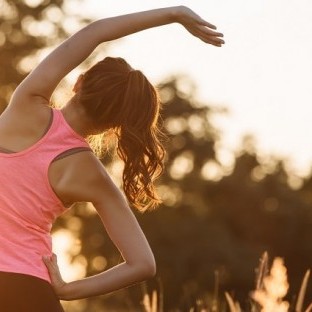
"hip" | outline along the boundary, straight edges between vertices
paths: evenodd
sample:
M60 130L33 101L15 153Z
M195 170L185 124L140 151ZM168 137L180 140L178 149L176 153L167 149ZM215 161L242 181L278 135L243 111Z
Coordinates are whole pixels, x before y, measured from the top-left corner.
M22 311L43 312L41 311L50 312L64 312L59 300L55 294L51 285L47 281L34 276L24 274L7 272L0 272L0 300L1 312L13 312Z

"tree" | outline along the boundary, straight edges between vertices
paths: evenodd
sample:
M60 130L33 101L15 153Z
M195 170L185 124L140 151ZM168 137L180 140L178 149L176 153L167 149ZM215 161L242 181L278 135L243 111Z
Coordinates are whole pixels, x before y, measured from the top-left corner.
M67 14L65 6L65 1L61 0L16 1L0 0L0 65L1 69L0 76L0 112L2 112L8 103L11 95L14 90L24 77L29 73L36 62L38 62L40 51L53 45L69 35L67 29L64 27ZM72 17L78 24L82 24L88 20L76 17Z

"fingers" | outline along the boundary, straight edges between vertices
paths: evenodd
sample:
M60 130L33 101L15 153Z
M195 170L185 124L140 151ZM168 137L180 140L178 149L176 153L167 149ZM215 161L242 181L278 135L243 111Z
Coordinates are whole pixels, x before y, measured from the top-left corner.
M184 26L190 33L197 37L204 42L219 47L221 47L225 42L223 39L223 33L214 31L206 26L202 25L197 25L197 27L196 27L192 26Z
M225 42L221 37L220 39L221 34L223 38L223 36L221 33L217 33L213 32L213 33L205 31L200 30L194 31L193 34L194 35L204 42L210 44L215 45L213 46L221 47Z
M47 256L43 256L42 259L44 263L50 272L51 268L51 264L52 266L50 258Z
M208 43L219 47L226 42L222 39L223 35L222 33L216 31L217 27L214 25L208 22L202 18L197 14L185 6L180 6L180 16L179 21L190 33L206 43Z
M49 271L49 272L54 273L57 271L58 271L57 258L57 256L53 253L51 257L45 256L42 257L43 261L47 267Z
M200 24L207 27L211 29L215 29L216 31L217 27L216 26L202 19L201 18Z
M52 262L58 263L57 262L57 255L54 253L52 253Z
M207 43L214 44L212 45L220 46L226 42L222 39L223 37L223 33L213 31L205 27L201 29L201 34L200 39Z
M47 256L43 256L42 258L45 263L49 264L57 262L57 256L53 253L51 257Z
M217 47L222 47L223 43L217 42L219 41L213 41L212 39L202 38L204 37L199 37L199 39L208 44L210 44Z
M48 270L49 274L51 278L52 283L55 287L59 287L66 283L62 280L62 278L57 262L57 256L54 254L53 253L51 257L45 256L42 257L43 261L45 264Z

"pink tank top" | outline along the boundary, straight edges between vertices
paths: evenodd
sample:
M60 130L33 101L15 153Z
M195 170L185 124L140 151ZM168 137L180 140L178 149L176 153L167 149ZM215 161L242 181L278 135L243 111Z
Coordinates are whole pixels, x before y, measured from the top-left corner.
M44 136L32 146L20 152L7 154L0 152L0 271L20 273L35 276L50 282L49 274L42 260L42 255L51 255L52 247L50 231L53 223L58 216L63 213L66 209L51 187L48 178L48 169L53 159L65 151L75 148L90 148L87 142L68 125L60 110L52 109L53 120Z

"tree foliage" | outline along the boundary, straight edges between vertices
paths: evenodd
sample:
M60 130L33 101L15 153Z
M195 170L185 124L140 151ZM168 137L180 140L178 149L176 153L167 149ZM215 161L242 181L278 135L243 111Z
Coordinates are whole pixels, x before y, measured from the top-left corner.
M14 89L29 72L37 61L39 57L38 53L43 49L55 44L64 38L68 36L69 29L66 29L66 24L65 22L68 17L66 13L65 1L61 0L49 0L27 1L20 0L16 1L4 0L0 0L0 65L1 69L0 76L0 111L4 110ZM75 16L70 17L75 20L77 24L83 24L87 20Z

